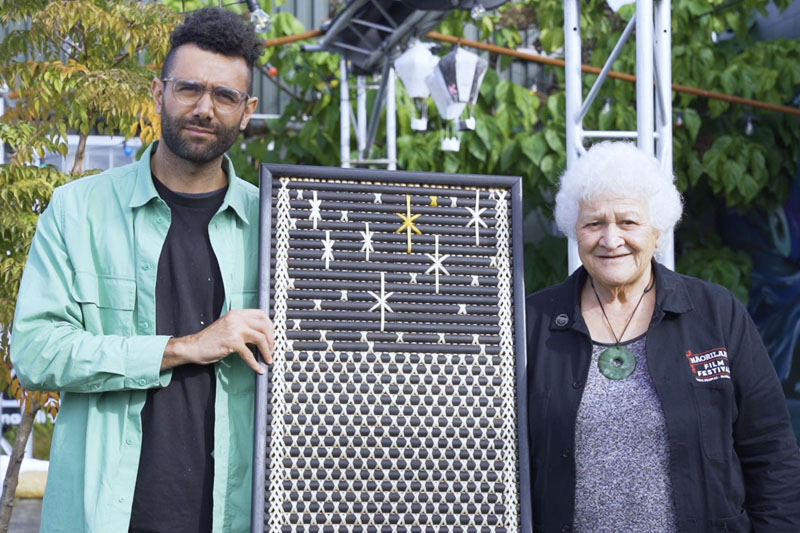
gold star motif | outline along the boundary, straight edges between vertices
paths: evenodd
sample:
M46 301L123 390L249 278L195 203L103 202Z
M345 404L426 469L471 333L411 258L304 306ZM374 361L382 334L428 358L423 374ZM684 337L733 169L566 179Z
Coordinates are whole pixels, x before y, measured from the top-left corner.
M431 200L429 205L432 207L438 207L438 196L434 195L430 195L430 198Z
M400 213L395 213L403 219L403 224L396 231L396 233L401 233L406 230L407 236L407 253L411 253L412 249L411 234L412 231L419 235L423 234L414 223L416 219L420 217L422 214L411 215L411 195L406 195L406 200L407 207L406 214Z

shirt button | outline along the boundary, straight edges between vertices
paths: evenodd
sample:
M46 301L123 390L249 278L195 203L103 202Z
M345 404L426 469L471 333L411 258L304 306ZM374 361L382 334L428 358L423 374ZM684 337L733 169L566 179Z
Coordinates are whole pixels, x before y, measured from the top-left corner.
M568 533L572 531L572 529L570 525L563 525L561 528L561 532L564 533Z
M127 440L125 441L127 445L132 445L133 442L132 439L128 438L129 439L125 439Z
M557 316L556 315L555 322L556 326L561 327L562 327L566 326L569 320L567 315L562 313Z
M144 322L140 324L143 329L145 329L149 328L149 323L145 322Z
M163 224L164 222L164 218L162 217L158 217L156 220L158 224Z
M142 386L146 385L147 382L146 379L143 378L139 380L139 384Z
M572 452L568 449L563 449L561 453L562 458L566 458L570 457L571 453Z
M575 389L581 388L583 386L583 382L578 381L574 381L572 385Z
M117 502L124 503L125 499L124 497L119 497Z
M146 271L150 270L150 264L145 263L141 265L142 270Z

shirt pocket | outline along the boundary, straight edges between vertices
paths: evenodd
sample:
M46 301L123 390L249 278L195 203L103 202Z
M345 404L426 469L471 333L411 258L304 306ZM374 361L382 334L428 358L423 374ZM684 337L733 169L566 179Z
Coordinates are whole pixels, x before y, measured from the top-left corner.
M732 387L728 379L723 382L718 382L693 385L692 390L697 412L702 448L707 458L716 461L726 461L731 460L734 452L733 432L734 400Z
M81 308L84 327L88 332L96 334L112 334L129 336L133 334L133 316L136 300L136 283L134 279L112 276L103 276L90 272L75 272L72 291L73 296Z

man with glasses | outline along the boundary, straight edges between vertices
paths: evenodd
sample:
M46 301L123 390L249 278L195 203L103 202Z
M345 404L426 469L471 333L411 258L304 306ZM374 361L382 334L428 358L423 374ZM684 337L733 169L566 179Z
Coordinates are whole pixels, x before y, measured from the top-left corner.
M225 154L255 111L258 99L250 96L253 65L263 51L252 29L232 13L213 8L198 11L173 33L161 77L153 81L152 94L162 122L162 139L148 148L138 163L81 179L57 189L40 219L21 285L12 340L12 361L24 387L61 391L61 407L55 429L41 531L110 532L249 531L253 433L254 373L264 373L253 351L257 348L269 364L274 343L272 323L257 305L258 200L256 188L238 178Z

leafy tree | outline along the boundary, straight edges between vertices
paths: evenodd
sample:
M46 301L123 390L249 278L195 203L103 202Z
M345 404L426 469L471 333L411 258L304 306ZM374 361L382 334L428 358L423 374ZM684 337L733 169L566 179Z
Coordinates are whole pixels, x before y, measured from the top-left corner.
M86 139L90 133L138 135L147 143L156 136L160 124L149 94L154 72L147 65L162 62L169 44L168 37L179 15L160 3L140 3L133 0L73 0L69 2L42 0L4 0L0 5L0 25L14 29L0 44L0 82L16 100L0 119L0 137L12 150L11 159L0 166L0 338L0 388L19 400L24 408L23 421L17 435L4 486L3 499L0 505L0 530L7 530L23 451L36 413L43 408L53 416L58 408L57 393L35 392L23 389L13 372L9 357L10 334L19 282L38 216L46 206L55 187L82 175ZM79 142L74 164L69 175L49 166L38 166L37 162L49 152L68 155L67 134L79 133Z
M678 269L725 284L746 301L750 267L750 259L725 248L716 237L714 224L708 224L708 212L734 209L744 212L775 206L785 201L795 171L800 125L795 117L680 93L674 94L674 112L681 117L674 129L674 165L679 187L687 200L686 215L677 235ZM559 174L566 168L564 70L544 66L553 84L537 93L508 81L511 58L490 56L490 64L496 67L487 73L475 111L478 127L474 132L462 132L460 153L442 152L438 149L445 125L430 102L429 132L414 132L409 125L416 108L400 86L398 92L398 153L400 169L523 175L526 213L538 212L548 219ZM800 43L796 40L758 41L753 31L753 11L765 12L769 0L672 0L673 83L785 105L793 99L800 80ZM265 136L251 140L244 151L259 160L337 166L339 149L338 111L339 107L338 56L325 53L304 54L297 43L272 50L270 60L297 97L279 119L271 122ZM521 31L538 31L537 48L551 54L564 45L562 0L526 0L506 4L477 23L482 40L514 48L522 42ZM635 11L631 5L614 14L603 0L581 2L581 26L585 62L601 67ZM586 129L636 130L635 84L609 78L585 120ZM527 290L534 290L566 277L566 247L563 240L546 232L526 249ZM454 11L436 30L446 34L461 36L471 21L466 11ZM630 42L614 65L616 71L635 73L635 47ZM277 28L279 34L299 33L305 30L296 22ZM585 95L597 76L584 75ZM751 119L756 131L744 134L746 120ZM712 31L730 38L712 43ZM791 0L779 0L774 3L784 10ZM375 149L380 153L386 140L378 138Z

